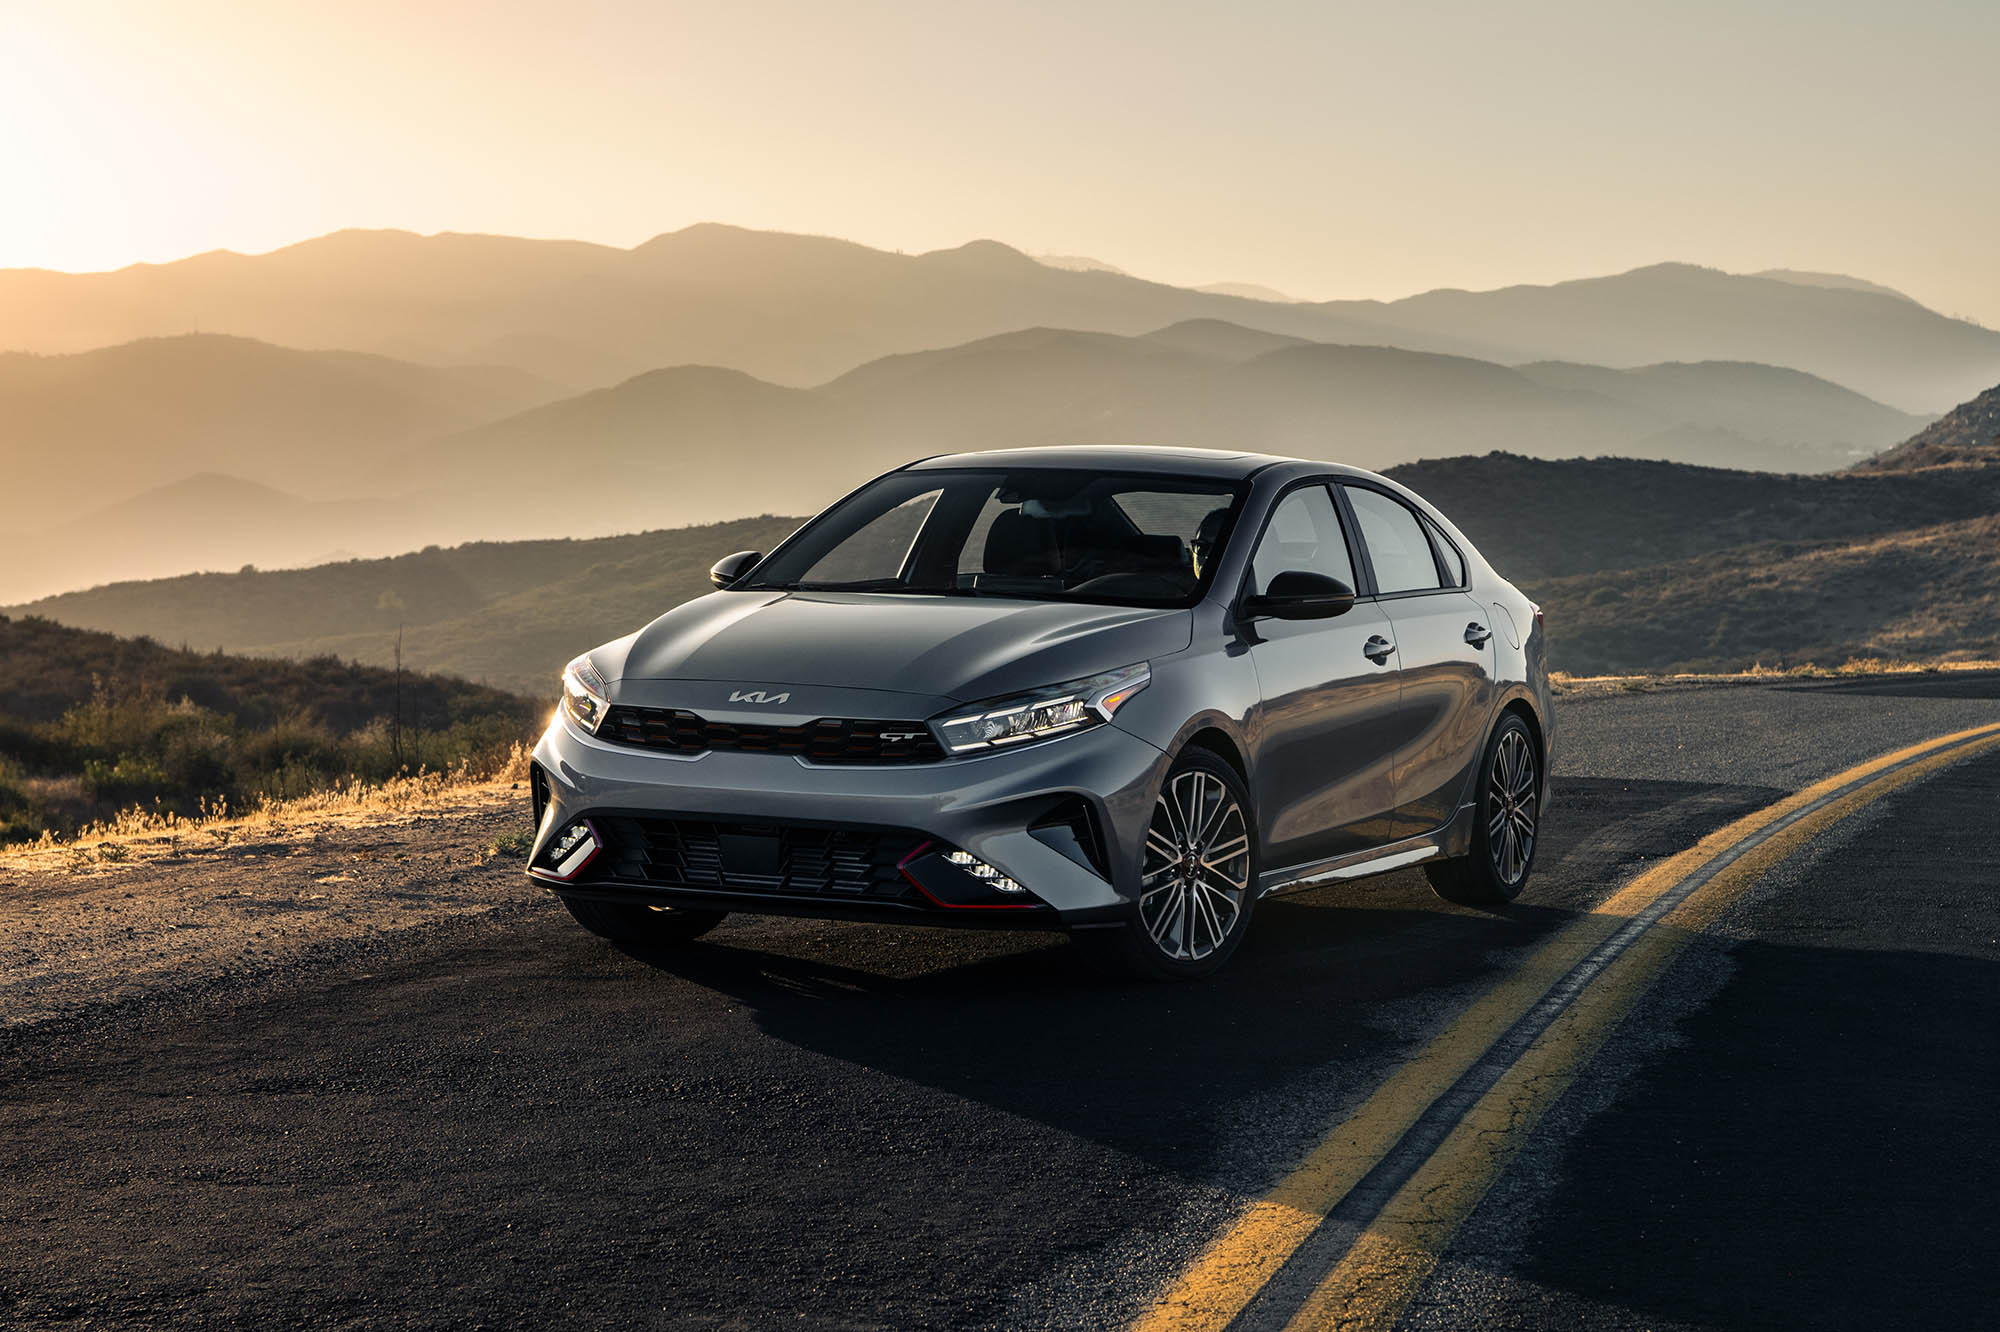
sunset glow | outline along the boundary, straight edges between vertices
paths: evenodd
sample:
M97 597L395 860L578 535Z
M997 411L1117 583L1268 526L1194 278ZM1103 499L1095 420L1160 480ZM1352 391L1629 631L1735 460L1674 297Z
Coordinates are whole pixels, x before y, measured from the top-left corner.
M1779 266L1855 273L1905 290L1936 308L2000 325L2000 262L1991 243L2000 176L1987 168L2000 102L1989 63L2000 42L2000 8L1935 0L1888 8L1816 6L1809 26L1790 10L1703 3L1643 14L1624 6L1564 2L1529 7L1278 4L1242 11L1129 3L1017 6L779 3L441 3L89 3L0 6L0 265L96 270L226 248L259 252L350 225L565 236L626 245L701 220L835 235L916 251L990 235L1029 251L1089 255L1166 282L1256 281L1306 298L1393 297L1429 287L1544 282L1676 258L1741 271Z

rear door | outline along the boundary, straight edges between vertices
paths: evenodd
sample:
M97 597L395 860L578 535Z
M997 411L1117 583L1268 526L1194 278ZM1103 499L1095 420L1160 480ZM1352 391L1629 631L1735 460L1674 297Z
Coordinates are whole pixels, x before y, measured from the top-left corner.
M1372 573L1378 602L1392 625L1400 664L1399 730L1402 738L1394 763L1397 804L1394 835L1399 839L1428 831L1450 821L1482 752L1487 720L1495 698L1494 655L1489 612L1467 592L1465 559L1429 520L1392 493L1361 484L1343 483L1341 490Z
M1365 597L1341 617L1313 620L1260 619L1243 626L1263 696L1251 724L1252 792L1264 833L1266 870L1291 868L1390 840L1395 816L1398 688L1393 626L1380 606ZM1256 545L1245 593L1262 593L1275 575L1292 569L1327 574L1354 588L1360 586L1352 552L1330 485L1316 482L1296 487L1280 498Z

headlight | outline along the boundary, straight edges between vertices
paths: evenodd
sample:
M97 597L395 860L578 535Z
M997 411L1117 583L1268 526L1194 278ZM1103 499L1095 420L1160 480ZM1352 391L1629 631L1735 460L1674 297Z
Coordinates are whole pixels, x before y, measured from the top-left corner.
M954 754L979 751L1082 730L1109 720L1121 706L1150 682L1150 666L1143 663L989 702L972 711L930 723L942 747Z
M596 734L608 713L608 690L605 680L586 654L570 662L562 674L563 707L572 720L589 733Z

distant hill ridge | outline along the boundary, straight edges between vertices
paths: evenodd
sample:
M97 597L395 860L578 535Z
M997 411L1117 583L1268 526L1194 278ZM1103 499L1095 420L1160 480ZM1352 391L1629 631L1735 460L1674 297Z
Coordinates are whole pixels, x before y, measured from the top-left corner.
M1720 362L1616 370L1557 362L1510 368L1466 357L1378 346L1317 343L1221 321L1180 322L1139 336L1037 326L942 349L884 357L814 389L789 389L728 371L690 367L659 372L460 433L407 458L400 472L408 485L447 495L435 516L461 527L481 514L494 530L526 535L641 529L745 508L746 465L755 469L754 504L797 512L816 509L865 475L931 453L1045 443L1110 444L1139 442L1237 448L1333 459L1380 469L1417 457L1493 449L1541 456L1624 455L1801 472L1837 469L1910 434L1926 422L1797 371ZM602 481L588 506L546 507L538 494L467 487L461 477L513 480L555 455Z
M415 444L561 396L563 388L512 367L420 365L362 351L305 351L231 335L204 333L146 339L71 355L0 354L0 468L11 477L33 476L59 459L71 477L88 477L88 484L42 487L33 510L8 512L0 522L20 530L76 516L107 501L204 472L225 473L283 490L318 489L349 493L376 488L383 471Z
M1522 285L1482 292L1439 290L1396 301L1281 302L1258 292L1188 290L1101 269L1068 271L989 239L919 255L893 254L841 240L702 224L658 236L629 250L579 242L446 233L343 231L254 257L223 251L98 274L0 270L0 347L63 353L201 328L303 347L350 347L421 362L506 362L575 386L604 385L661 365L725 364L779 385L811 386L886 354L946 346L1035 325L1134 335L1188 318L1215 318L1321 342L1387 345L1509 363L1552 359L1629 366L1671 361L1738 360L1798 368L1908 411L1938 411L2000 378L2000 333L1945 317L1870 282L1812 274L1735 275L1678 263L1541 286Z
M1953 465L1988 465L2000 462L2000 386L1996 386L1939 418L1905 442L1859 465L1861 470L1886 471Z

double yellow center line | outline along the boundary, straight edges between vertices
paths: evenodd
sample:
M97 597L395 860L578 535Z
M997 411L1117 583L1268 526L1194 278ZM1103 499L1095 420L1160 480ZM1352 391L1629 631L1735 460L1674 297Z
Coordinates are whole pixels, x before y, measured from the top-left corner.
M1820 831L1936 768L2000 744L2000 722L1927 740L1843 771L1724 827L1636 878L1594 911L1561 931L1392 1075L1294 1170L1244 1212L1133 1327L1133 1332L1248 1332L1254 1329L1388 1329L1395 1322L1457 1228L1486 1192L1535 1123L1681 945L1762 874Z

